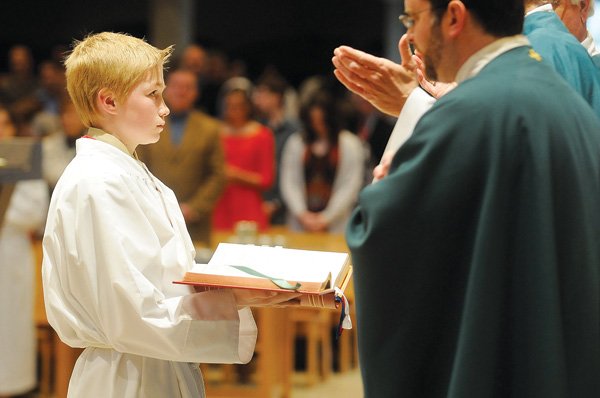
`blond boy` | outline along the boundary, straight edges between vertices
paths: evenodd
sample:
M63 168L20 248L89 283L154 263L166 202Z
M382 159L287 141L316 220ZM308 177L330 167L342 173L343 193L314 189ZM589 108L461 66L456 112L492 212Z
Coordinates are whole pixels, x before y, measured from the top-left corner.
M77 44L66 60L67 88L80 117L89 130L76 144L76 156L59 180L53 193L44 238L43 278L46 309L49 321L64 342L71 346L86 348L75 365L69 386L68 397L204 397L202 379L197 366L198 362L245 363L252 358L257 332L250 310L245 305L267 305L289 299L285 296L244 295L230 290L195 293L186 286L172 284L193 265L194 249L173 192L152 175L135 156L136 146L158 141L168 111L163 101L163 67L172 49L159 50L142 40L124 34L104 33L92 35Z

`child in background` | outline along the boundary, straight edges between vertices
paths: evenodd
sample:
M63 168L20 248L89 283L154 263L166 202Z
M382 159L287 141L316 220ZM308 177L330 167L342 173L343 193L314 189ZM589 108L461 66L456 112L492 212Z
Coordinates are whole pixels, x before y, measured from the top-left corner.
M59 180L53 193L44 238L43 283L48 320L67 345L86 348L75 365L69 386L69 397L170 397L204 397L204 389L197 363L246 363L251 359L256 339L256 326L247 305L265 305L278 304L293 298L295 294L273 294L228 289L197 293L187 286L175 284L193 264L194 248L174 193L152 175L135 156L136 146L157 142L169 111L163 100L163 65L170 56L171 48L159 50L142 40L127 35L105 32L90 36L78 43L66 61L67 89L84 124L89 127L87 134L76 142L76 155Z

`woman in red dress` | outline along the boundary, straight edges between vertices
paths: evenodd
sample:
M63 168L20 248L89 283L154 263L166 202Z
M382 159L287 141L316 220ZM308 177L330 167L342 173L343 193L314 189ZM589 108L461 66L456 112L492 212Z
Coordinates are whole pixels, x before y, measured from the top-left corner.
M226 172L228 182L224 192L217 204L214 213L213 227L217 230L232 230L238 221L255 221L260 231L268 228L268 219L263 207L262 192L268 189L273 183L275 162L274 153L274 137L271 129L251 119L251 103L248 95L244 90L234 89L225 95L223 116L224 124L221 137L225 154Z

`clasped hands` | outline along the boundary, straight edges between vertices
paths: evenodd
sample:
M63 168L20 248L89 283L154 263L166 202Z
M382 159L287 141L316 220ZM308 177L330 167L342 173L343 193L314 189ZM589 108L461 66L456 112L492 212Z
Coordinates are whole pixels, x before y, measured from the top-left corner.
M318 232L327 231L328 223L325 218L321 213L317 212L305 211L298 216L299 221L305 230L309 232Z

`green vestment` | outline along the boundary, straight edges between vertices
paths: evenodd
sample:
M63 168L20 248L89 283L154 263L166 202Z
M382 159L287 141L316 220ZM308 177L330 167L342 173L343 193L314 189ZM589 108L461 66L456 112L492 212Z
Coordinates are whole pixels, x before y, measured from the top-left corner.
M480 72L440 99L419 121L412 137L398 150L387 177L363 190L347 229L347 240L353 257L360 360L366 398L415 398L600 397L600 122L587 103L527 47L518 47L497 57Z

